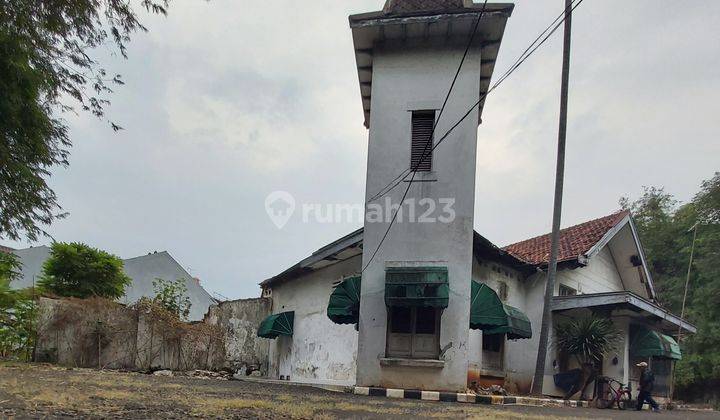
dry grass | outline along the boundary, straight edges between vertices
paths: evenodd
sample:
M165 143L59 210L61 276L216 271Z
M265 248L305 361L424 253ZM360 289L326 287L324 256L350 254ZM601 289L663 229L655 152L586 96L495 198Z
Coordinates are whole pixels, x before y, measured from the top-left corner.
M100 372L89 369L68 370L49 366L0 364L0 392L2 399L11 398L17 406L30 411L30 417L43 417L59 410L85 415L132 418L139 406L145 415L156 413L177 417L195 416L216 418L241 416L248 417L307 419L328 419L349 417L404 417L494 419L510 419L551 420L556 417L531 415L503 409L465 404L435 404L417 401L376 398L360 398L339 394L308 392L275 393L268 389L248 387L237 383L223 383L215 381L194 381L185 379L157 377L140 374L113 372Z

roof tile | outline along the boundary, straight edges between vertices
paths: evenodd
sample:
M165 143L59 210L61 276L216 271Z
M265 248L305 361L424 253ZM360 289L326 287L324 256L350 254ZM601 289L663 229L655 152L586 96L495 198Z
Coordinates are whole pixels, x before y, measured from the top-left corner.
M573 260L586 253L613 227L630 213L624 210L596 219L592 220L570 227L561 230L558 257L558 262ZM540 265L547 264L549 261L551 234L546 234L506 246L503 249L515 257L531 264Z

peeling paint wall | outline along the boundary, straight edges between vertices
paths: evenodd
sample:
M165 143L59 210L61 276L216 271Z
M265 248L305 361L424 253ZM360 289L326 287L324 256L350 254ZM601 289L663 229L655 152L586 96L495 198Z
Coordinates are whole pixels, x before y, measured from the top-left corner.
M272 287L273 313L295 311L293 337L279 337L274 340L269 340L269 377L278 379L282 376L298 382L354 385L357 354L357 332L353 325L341 325L333 323L326 315L327 306L335 282L360 270L360 255L294 279L290 282L281 283Z
M472 279L485 284L499 293L502 285L506 286L507 294L506 303L525 312L526 302L525 298L527 286L527 282L524 275L511 268L492 261L479 261L474 258L473 263ZM515 375L518 371L518 363L517 356L528 357L527 345L529 340L507 340L505 344L503 365L506 376L518 384L518 388L522 388L525 381ZM483 368L482 345L482 331L471 329L469 335L469 370L468 379L469 383L484 374L489 373ZM533 335L539 333L538 322L531 320ZM534 365L534 356L532 358Z
M252 298L221 302L220 304L211 306L205 318L205 322L218 325L224 330L225 334L226 367L248 374L253 370L259 370L265 375L268 371L268 354L269 344L268 340L257 336L257 330L261 321L271 313L272 301L267 298Z

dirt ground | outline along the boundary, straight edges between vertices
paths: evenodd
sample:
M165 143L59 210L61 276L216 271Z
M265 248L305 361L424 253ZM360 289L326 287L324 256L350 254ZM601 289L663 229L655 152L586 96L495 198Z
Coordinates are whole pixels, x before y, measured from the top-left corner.
M185 418L189 417L212 418L290 418L311 419L353 418L455 418L551 419L568 417L577 418L690 418L695 419L718 418L717 413L677 411L658 414L589 409L523 407L517 406L492 407L457 403L444 403L369 397L326 391L310 387L198 378L153 376L144 374L84 369L69 369L46 365L0 364L0 418L70 417L75 416L95 418Z

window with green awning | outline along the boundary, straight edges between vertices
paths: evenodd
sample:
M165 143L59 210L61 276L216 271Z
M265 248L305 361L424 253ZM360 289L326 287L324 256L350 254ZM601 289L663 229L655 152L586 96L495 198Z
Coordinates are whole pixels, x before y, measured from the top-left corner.
M260 337L273 339L278 337L280 335L292 336L294 323L294 311L290 311L271 315L265 318L261 323L256 334Z
M678 344L672 337L650 329L642 327L633 327L630 349L630 355L634 357L658 357L679 360L682 358L680 348Z
M531 324L527 316L521 311L514 307L503 303L494 290L485 284L472 280L471 285L470 328L475 329L483 330L483 334L489 335L498 334L506 334L508 339L531 338L532 336Z
M391 267L386 269L385 300L387 306L422 307L446 308L448 305L449 295L448 272L446 267Z
M360 292L361 290L361 276L354 276L345 279L337 285L335 287L330 297L327 310L327 315L329 319L338 324L357 324L359 319Z

